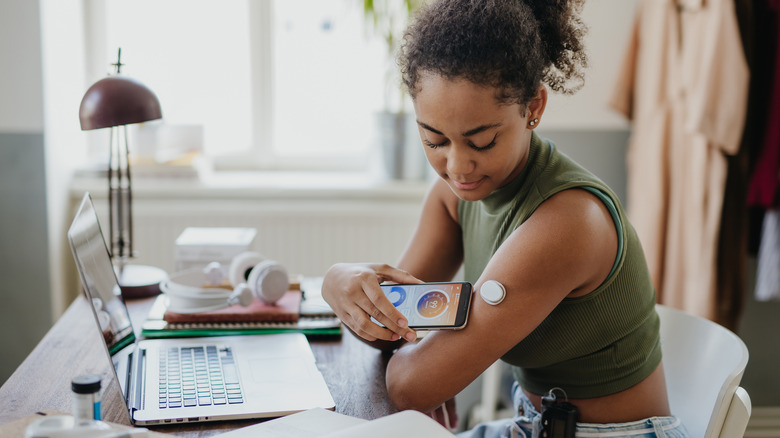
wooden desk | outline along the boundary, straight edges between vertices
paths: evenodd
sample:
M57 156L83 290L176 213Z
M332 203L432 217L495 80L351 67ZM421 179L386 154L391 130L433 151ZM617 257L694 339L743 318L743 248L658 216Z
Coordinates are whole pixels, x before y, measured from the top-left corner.
M125 404L94 326L95 322L83 296L73 303L26 359L0 389L0 425L42 411L71 412L71 398L70 383L73 376L86 373L104 375L103 420L127 424ZM387 357L364 344L345 330L341 338L333 340L311 340L311 345L319 367L336 403L336 412L365 419L373 419L398 411L389 403L384 379ZM262 420L220 422L150 427L154 431L188 437L208 437L236 428L254 424ZM137 333L154 299L128 301L128 307Z

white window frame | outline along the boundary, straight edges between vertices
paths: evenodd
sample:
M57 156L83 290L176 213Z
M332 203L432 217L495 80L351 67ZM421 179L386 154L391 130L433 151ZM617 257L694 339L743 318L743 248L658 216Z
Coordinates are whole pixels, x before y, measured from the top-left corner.
M269 0L247 0L250 38L251 92L252 120L251 134L252 140L249 149L240 154L211 157L214 170L316 171L363 172L369 171L369 162L375 153L370 145L366 149L366 154L350 154L336 155L325 152L321 155L300 158L280 156L273 151L274 127L274 83L273 54L274 20L273 2ZM106 41L102 36L106 34L106 7L103 0L85 0L85 50L87 77L86 82L90 84L105 76L107 67L102 55L107 52ZM89 140L89 151L99 151L105 148L101 136L92 136Z

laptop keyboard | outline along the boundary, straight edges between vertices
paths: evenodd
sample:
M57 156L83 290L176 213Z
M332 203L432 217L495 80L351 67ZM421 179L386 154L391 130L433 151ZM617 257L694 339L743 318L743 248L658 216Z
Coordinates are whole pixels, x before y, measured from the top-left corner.
M210 345L190 347L175 347L160 349L159 408L172 408L234 404L244 403L244 398L239 384L237 370L232 351L229 347Z

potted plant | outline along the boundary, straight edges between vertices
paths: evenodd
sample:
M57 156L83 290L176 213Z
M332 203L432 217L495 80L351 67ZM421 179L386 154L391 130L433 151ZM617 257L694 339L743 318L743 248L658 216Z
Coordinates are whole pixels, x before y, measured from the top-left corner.
M383 172L389 179L423 179L425 175L425 159L421 148L413 115L407 111L407 97L401 84L398 68L395 62L395 57L405 28L416 9L421 5L423 0L363 0L363 9L367 26L384 41L387 50L386 55L384 102L384 109L376 115L377 144L381 151Z

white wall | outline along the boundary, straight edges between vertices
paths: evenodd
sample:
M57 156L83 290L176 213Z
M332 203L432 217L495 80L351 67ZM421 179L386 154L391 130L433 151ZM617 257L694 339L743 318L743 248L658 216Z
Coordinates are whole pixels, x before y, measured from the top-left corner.
M48 209L48 229L50 237L50 250L49 255L52 284L51 297L54 317L59 316L69 304L65 297L74 295L64 290L68 282L65 267L72 263L72 257L66 241L66 232L71 220L68 201L68 189L73 171L86 163L86 134L81 131L78 117L81 98L90 84L86 83L84 51L84 0L40 0L41 45L43 74L42 78L45 101L44 115Z
M607 103L614 87L614 81L623 58L634 19L637 0L587 0L581 15L583 20L589 28L585 42L589 60L589 66L586 72L585 87L572 96L568 96L554 93L550 95L541 126L554 130L628 130L628 124L626 120L611 109Z
M0 72L0 132L41 132L43 128L43 116L41 78L41 53L37 2L18 0L4 0L0 4L0 52L3 65Z

